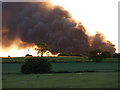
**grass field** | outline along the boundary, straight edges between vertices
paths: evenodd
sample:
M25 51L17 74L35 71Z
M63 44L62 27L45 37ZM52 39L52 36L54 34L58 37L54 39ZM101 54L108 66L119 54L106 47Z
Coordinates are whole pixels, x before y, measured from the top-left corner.
M21 74L3 74L3 80L2 82L3 88L117 88L118 86L118 73L116 72L105 72L101 73L97 72L99 73L74 73L58 74L31 74L27 75Z
M79 71L88 71L86 70L91 71L117 71L118 69L118 63L112 62L107 63L107 62L96 63L94 62L81 62L83 63L79 62L73 62L71 63L51 63L52 67L52 71L55 72L63 71L61 72L66 71L72 72ZM22 63L4 63L6 64L2 64L2 72L5 73L22 73L20 72L21 66L24 64Z
M86 57L47 57L49 62L50 60L52 65L52 70L53 72L66 71L74 72L77 71L84 71L88 70L99 71L103 71L101 72L93 72L85 73L87 72L81 73L58 73L40 74L31 74L27 75L21 74L20 69L22 65L29 57L24 58L24 57L22 58L4 58L3 57L2 62L24 62L22 63L3 63L2 66L2 84L3 88L117 88L118 86L118 71L117 73L118 67L118 62L117 64L118 59L112 58L103 59L103 62L95 63L97 62L88 62L88 58ZM56 61L60 63L52 63ZM116 71L117 72L112 72L112 71ZM66 63L63 63L64 62Z
M51 61L56 62L54 61L64 62L77 61L87 61L89 59L86 57L45 57L49 60L47 61ZM21 57L19 58L2 58L2 62L24 62L29 58L31 57Z
M47 61L56 62L74 62L75 61L80 62L78 61L83 62L89 61L88 58L89 57L82 57L70 56L66 56L68 57L65 56L63 57L45 57L49 60ZM2 58L2 62L24 62L29 58L31 57L15 57L17 58L13 57L15 58ZM116 62L120 59L116 58L106 58L101 61L105 62Z

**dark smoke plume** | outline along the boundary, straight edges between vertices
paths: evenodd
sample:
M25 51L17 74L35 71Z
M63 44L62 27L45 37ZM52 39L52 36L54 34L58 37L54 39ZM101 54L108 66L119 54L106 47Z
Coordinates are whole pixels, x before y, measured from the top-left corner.
M90 47L91 50L102 49L100 50L111 52L111 54L115 54L114 53L116 49L114 47L116 46L114 45L110 42L111 41L105 40L105 36L102 34L98 32L97 32L95 36L91 37L91 49Z
M86 34L86 31L83 25L80 24L82 23L77 23L72 17L68 11L67 11L63 8L59 6L53 6L51 3L47 2L34 3L30 2L25 3L17 3L13 2L9 3L5 2L3 4L3 14L2 12L3 20L3 25L2 36L3 40L2 42L3 48L8 48L13 44L17 44L19 47L24 48L30 46L31 46L34 44L36 45L42 42L44 42L50 46L52 52L68 52L84 54L88 54L90 50L93 50L99 48L104 49L113 53L115 52L115 46L111 44L113 43L103 41L103 38L99 37L101 36L101 34L97 34L93 37L88 37L90 36ZM21 43L20 43L15 40L22 41ZM91 41L91 45L90 43Z

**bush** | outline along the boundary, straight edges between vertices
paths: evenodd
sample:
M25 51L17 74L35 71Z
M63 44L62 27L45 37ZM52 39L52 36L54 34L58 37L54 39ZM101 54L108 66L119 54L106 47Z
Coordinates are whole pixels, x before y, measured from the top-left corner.
M26 57L32 57L32 55L26 54Z
M47 60L45 57L31 57L33 58L29 58L26 62L26 63L22 65L21 70L22 73L24 74L28 74L32 73L36 74L41 73L47 73L51 71L51 65Z

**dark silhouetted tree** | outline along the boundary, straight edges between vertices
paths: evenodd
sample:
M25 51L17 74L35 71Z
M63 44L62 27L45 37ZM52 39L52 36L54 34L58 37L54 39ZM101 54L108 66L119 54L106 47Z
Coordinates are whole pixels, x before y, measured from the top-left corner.
M103 58L110 58L111 57L111 53L106 51L103 51L99 49L95 50L94 50L89 53L89 59L93 59L92 60L97 62L102 61Z
M115 53L113 56L113 58L120 58L120 53Z
M103 51L101 55L103 58L110 58L111 57L111 53L106 51Z
M42 42L43 43L41 43L37 45L39 47L34 49L37 50L38 54L37 52L38 55L40 52L41 56L42 57L43 57L43 53L47 51L48 50L50 50L47 44Z
M103 58L102 55L102 51L98 49L97 50L91 51L89 54L89 59L91 59L96 62L100 62Z

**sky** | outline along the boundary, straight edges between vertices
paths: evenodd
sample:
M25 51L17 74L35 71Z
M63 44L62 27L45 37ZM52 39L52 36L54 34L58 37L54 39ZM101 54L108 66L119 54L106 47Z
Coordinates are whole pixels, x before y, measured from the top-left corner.
M120 52L120 50L118 51L118 3L120 0L50 0L52 1L54 5L60 5L62 6L72 14L73 18L77 20L78 21L82 22L82 23L85 27L89 33L90 35L94 35L98 30L101 34L102 32L106 37L106 39L111 41L112 43L116 45L116 50L117 48L116 52L119 52ZM19 0L21 1L13 0L0 0L3 2L25 2L34 1L32 0ZM51 1L49 0L34 0L35 3L35 1L39 2L38 1L42 2L47 1Z
M120 0L69 0L69 3L68 0L51 0L53 1L55 5L62 5L66 9L70 11L70 12L76 20L81 21L89 33L90 35L94 35L97 31L104 34L105 35L107 40L109 40L114 44L116 45L116 50L117 48L116 52L118 52L118 1ZM120 53L120 50L119 51Z

